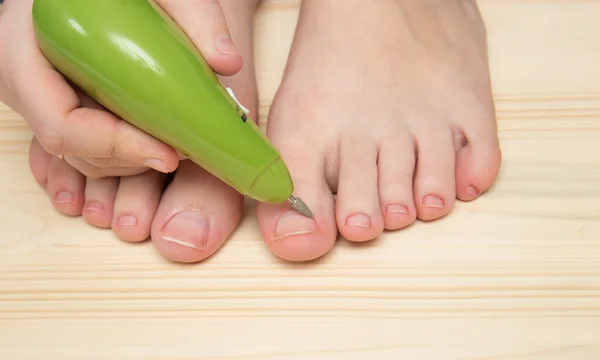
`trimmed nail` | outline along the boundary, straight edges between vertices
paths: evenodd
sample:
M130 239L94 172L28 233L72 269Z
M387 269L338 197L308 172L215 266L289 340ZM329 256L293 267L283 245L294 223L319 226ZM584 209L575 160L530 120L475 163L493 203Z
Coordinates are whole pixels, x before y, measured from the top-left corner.
M144 163L144 165L162 173L168 173L168 170L165 163L163 161L156 159L147 159Z
M358 213L350 217L346 220L346 225L350 226L368 228L371 226L371 218L366 215L362 213Z
M103 212L104 210L104 206L102 203L95 201L91 201L86 204L85 210L88 211L99 212Z
M196 212L184 211L173 216L164 226L160 233L160 237L165 241L175 243L187 247L202 251L206 249L208 245L209 224L207 219Z
M58 204L62 204L73 203L74 201L74 197L72 193L68 191L62 191L58 193L57 193L55 197L55 202Z
M467 189L467 193L473 197L478 197L480 194L479 190L475 187L473 186L469 186Z
M138 222L137 217L133 215L127 214L129 215L123 215L119 216L118 221L118 225L121 227L125 227L136 226Z
M407 207L402 205L394 204L387 207L386 212L388 214L408 214L409 212Z
M215 38L214 43L217 51L222 54L239 56L239 52L237 48L230 37L226 36L222 36L222 37Z
M275 229L275 240L279 240L283 238L296 235L309 234L313 232L315 225L314 220L299 214L294 211L289 211L281 215L277 222Z
M430 195L431 196L426 196L422 201L422 205L426 207L435 208L444 208L444 201L440 198L439 197Z

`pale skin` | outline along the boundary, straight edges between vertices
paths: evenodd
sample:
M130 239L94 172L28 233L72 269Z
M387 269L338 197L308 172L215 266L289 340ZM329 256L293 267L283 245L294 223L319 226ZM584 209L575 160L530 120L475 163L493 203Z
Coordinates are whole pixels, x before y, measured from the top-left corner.
M286 206L257 204L257 220L266 246L277 256L290 261L304 261L321 257L331 250L339 233L350 241L361 242L373 240L385 230L401 230L417 220L440 219L451 211L456 200L472 201L488 190L495 180L501 161L487 59L486 30L473 0L431 1L393 0L366 2L362 0L303 0L299 23L284 77L269 114L267 134L280 151L292 174L297 194L308 204L315 216L313 220L289 211ZM159 252L168 259L179 262L198 262L214 254L229 237L241 218L243 197L186 159L174 165L169 162L173 154L166 148L166 167L177 168L173 181L165 187L167 176L156 169L120 177L87 173L75 156L64 161L51 154L34 137L30 152L31 167L35 178L43 185L58 211L71 216L83 216L92 226L111 228L121 240L136 242L151 238ZM222 53L213 52L211 64L220 74L231 75L222 78L256 119L258 97L253 69L252 22L258 0L221 0L221 5L236 49ZM193 13L172 7L171 14L184 28L193 29ZM111 166L96 166L95 172L121 174Z

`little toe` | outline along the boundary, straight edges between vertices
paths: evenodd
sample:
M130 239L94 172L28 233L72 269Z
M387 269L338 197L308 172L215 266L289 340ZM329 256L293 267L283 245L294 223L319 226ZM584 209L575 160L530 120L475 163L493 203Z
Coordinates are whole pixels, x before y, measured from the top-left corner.
M84 191L86 179L81 173L59 158L53 157L49 165L47 190L52 200L53 204L58 211L69 216L80 216L84 201Z
M414 203L413 188L413 178L415 166L415 149L413 139L406 133L406 135L383 142L380 148L378 161L379 171L379 187L380 201L384 217L385 230L395 230L403 228L413 223L416 219L416 211Z
M164 185L165 179L165 175L154 171L148 171L138 175L121 177L114 206L112 224L112 228L117 237L124 241L133 242L140 242L149 239L151 225L158 206Z
M113 216L113 212L115 200L117 194L119 182L119 178L115 177L104 177L106 178L94 179L87 178L85 190L85 204L83 210L83 217L89 224L101 228L111 228L111 224Z
M296 151L284 146L280 146L282 156L290 171L295 187L294 195L301 198L311 210L314 219L306 217L296 212L287 204L278 205L259 203L257 207L257 217L260 230L266 245L271 252L282 259L290 261L309 261L321 257L331 250L335 243L337 236L334 213L334 199L325 179L323 163L318 160L317 153L307 156L306 151Z
M342 140L339 151L339 175L336 205L336 218L339 231L347 240L359 242L371 240L377 237L382 233L384 226L378 192L378 173L377 160L378 154L376 143L367 139L354 138Z
M162 198L154 220L152 224L152 239L158 251L166 258L172 261L186 263L198 262L204 260L214 254L232 234L241 218L243 206L243 196L223 182L190 161L182 161L173 181L167 188Z
M457 197L463 201L471 201L477 198L491 187L497 177L502 161L502 157L497 134L492 122L490 122L490 130L485 133L478 133L468 140L467 144L458 151L456 162L456 189Z
M445 129L440 125L437 129L429 128L415 136L417 144L417 161L414 185L414 199L417 211L417 217L422 220L432 220L440 218L448 214L453 207L456 195L455 190L455 155L451 129Z

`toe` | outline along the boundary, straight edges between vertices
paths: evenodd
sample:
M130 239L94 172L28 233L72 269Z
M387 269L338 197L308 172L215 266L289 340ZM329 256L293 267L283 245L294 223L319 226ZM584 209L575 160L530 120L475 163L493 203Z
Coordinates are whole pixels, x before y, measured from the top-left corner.
M453 206L455 199L455 153L453 145L452 131L440 124L438 128L430 128L415 135L417 146L417 161L414 185L414 198L418 218L422 220L433 220L447 215Z
M115 177L105 177L107 178L93 179L88 178L86 182L85 193L85 204L83 210L83 217L91 225L101 228L110 228L113 216L113 212L115 200L117 194L119 179Z
M173 181L166 190L161 201L152 225L152 239L157 249L165 258L177 262L189 263L202 261L215 253L233 233L242 215L243 197L230 187L190 161L182 161Z
M45 189L47 185L48 181L48 176L50 164L53 156L44 150L40 143L38 142L37 138L33 137L30 145L29 154L29 162L30 168L35 179L39 185Z
M294 194L302 199L311 210L314 219L307 218L295 212L288 204L278 205L259 203L257 207L257 217L261 233L266 245L273 254L285 260L292 261L308 261L321 257L331 250L337 238L337 231L334 214L334 198L327 184L324 174L324 167L318 152L311 151L308 155L306 149L299 151L283 144L277 144L288 167L294 182Z
M378 170L377 163L378 151L375 142L359 137L353 137L341 140L339 152L339 175L336 205L336 218L339 231L346 239L353 241L364 241L371 240L380 235L383 230L384 225L378 193Z
M149 238L152 220L156 212L165 180L165 175L154 171L149 171L142 174L131 176L121 177L114 206L112 222L112 228L114 233L122 240L130 242L138 242L143 241Z
M56 209L63 214L71 216L77 216L81 215L84 199L85 177L78 171L62 160L56 157L52 157L48 170L48 177L47 190Z
M501 152L497 135L494 125L490 125L490 130L475 133L466 141L466 145L459 150L456 161L456 192L459 199L465 201L471 201L477 198L491 187L497 176L501 165Z
M414 205L413 186L413 178L415 166L415 149L413 140L407 133L403 133L407 135L397 137L383 142L380 148L378 161L379 171L379 187L380 201L384 218L385 228L388 230L395 230L403 228L413 223L416 218L416 210Z

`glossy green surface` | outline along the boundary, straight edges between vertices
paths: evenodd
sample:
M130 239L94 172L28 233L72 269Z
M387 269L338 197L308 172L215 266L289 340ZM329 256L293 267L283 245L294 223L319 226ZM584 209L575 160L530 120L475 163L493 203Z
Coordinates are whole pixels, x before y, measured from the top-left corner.
M175 148L195 162L242 193L263 202L283 203L293 191L291 178L277 151L251 120L244 121L242 111L224 88L199 52L180 28L152 0L35 0L33 8L34 29L41 50L55 68L112 112L139 128Z

